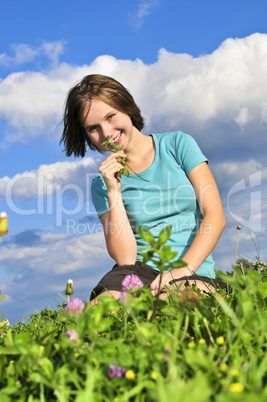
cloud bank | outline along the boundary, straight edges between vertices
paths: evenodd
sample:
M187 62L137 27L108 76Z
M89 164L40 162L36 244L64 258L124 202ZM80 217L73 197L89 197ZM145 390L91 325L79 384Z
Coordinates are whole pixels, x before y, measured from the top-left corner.
M28 317L33 311L39 312L41 308L57 308L57 302L62 304L63 300L58 294L64 295L64 289L69 278L74 279L74 291L78 292L77 296L87 301L93 288L105 273L113 266L113 262L107 253L104 244L103 233L75 237L67 235L57 235L49 234L37 236L33 233L27 237L35 238L35 242L31 244L25 244L25 232L21 238L23 244L19 244L19 238L12 244L2 247L0 257L0 262L2 273L6 278L1 284L1 291L5 298L1 303L1 308L11 317L15 320L22 320L24 316Z
M86 183L85 181L86 175L95 175L98 171L99 158L86 157L80 160L72 162L68 161L59 162L47 165L42 165L36 170L27 171L10 177L6 176L0 179L0 200L6 199L7 203L9 198L16 199L30 199L34 198L54 195L59 187L61 188L68 185L75 185L85 192Z
M147 132L166 131L179 128L195 133L203 142L208 139L212 144L217 143L225 149L229 150L228 142L230 141L236 145L244 143L250 139L252 134L257 135L259 145L264 143L267 124L267 102L266 98L267 88L267 34L256 33L245 38L225 40L218 49L212 53L194 58L188 54L173 54L162 48L159 52L157 62L148 66L140 60L120 60L108 55L99 56L90 65L73 66L62 63L45 72L22 72L12 74L0 82L0 118L6 122L7 141L18 141L27 142L33 137L41 136L45 130L47 137L54 135L57 127L62 118L63 107L68 90L84 76L91 73L107 74L119 80L131 91L145 116ZM206 132L214 130L213 138Z

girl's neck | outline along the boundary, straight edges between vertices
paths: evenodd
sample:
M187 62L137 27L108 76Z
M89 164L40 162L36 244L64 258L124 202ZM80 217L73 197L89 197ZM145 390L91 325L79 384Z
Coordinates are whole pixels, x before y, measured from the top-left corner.
M151 165L154 159L155 155L155 148L153 138L150 136L144 135L139 131L135 133L134 140L127 148L126 155L126 160L133 169L140 172L144 170Z

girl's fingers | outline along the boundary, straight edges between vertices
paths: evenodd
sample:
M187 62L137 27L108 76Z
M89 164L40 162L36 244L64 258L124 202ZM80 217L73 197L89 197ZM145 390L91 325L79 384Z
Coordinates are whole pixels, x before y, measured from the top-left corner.
M102 162L99 168L99 170L100 172L104 170L104 169L108 169L112 167L113 166L117 166L117 168L121 169L122 167L121 163L118 162L117 158L120 157L124 157L124 154L122 154L116 153L119 154L119 155L116 156L118 157L114 157L114 155L111 155Z
M103 176L107 176L107 177L111 176L115 177L113 176L120 171L122 167L122 165L118 163L111 163L111 164L103 166L100 166L99 171L102 175Z
M160 279L160 275L157 276L154 281L150 284L151 290L152 295L155 296L158 294L158 291L161 291L172 279L169 272L167 272L162 275L162 277L160 286L160 290L159 287Z
M123 151L121 151L114 154L110 154L101 164L99 168L99 172L100 172L106 184L108 189L120 189L120 184L121 176L118 172L123 168L122 164L118 162L117 158L120 157L122 158L126 156L125 155Z
M117 160L118 157L122 157L121 158L125 157L125 155L124 151L119 151L121 152L112 153L100 164L103 165L104 165L109 163L114 160Z

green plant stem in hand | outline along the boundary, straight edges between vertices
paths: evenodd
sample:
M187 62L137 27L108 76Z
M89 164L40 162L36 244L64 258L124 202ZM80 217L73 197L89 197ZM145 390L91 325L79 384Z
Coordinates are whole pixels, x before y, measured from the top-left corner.
M141 179L147 182L149 181L143 178L139 175L129 166L125 160L127 158L123 157L125 158L118 157L118 162L121 163L122 166L126 166L128 168L122 168L119 172L119 173L127 176L128 177L129 177L129 173L128 169L129 169L137 176ZM121 151L123 147L123 145L121 146L114 144L112 140L111 141L109 136L108 136L106 141L101 144L102 145L106 147L104 148L108 149L108 146L110 146L117 152Z
M179 254L175 251L172 251L170 246L165 244L171 236L172 228L171 226L167 226L160 231L158 238L158 240L156 240L150 231L146 228L140 226L138 230L140 237L150 245L147 247L143 248L144 252L142 253L143 259L142 265L146 265L148 261L152 261L156 266L158 268L160 277L156 299L154 309L150 321L151 323L154 320L158 306L161 289L161 285L163 273L171 269L178 268L182 268L188 265L180 259L173 261L173 259ZM157 259L153 258L156 253Z

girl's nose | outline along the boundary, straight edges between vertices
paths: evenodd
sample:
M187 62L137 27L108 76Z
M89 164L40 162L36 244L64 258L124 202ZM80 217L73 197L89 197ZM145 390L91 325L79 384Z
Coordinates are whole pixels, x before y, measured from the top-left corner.
M109 124L103 124L101 128L103 137L106 138L109 136L111 136L112 132L112 129Z

